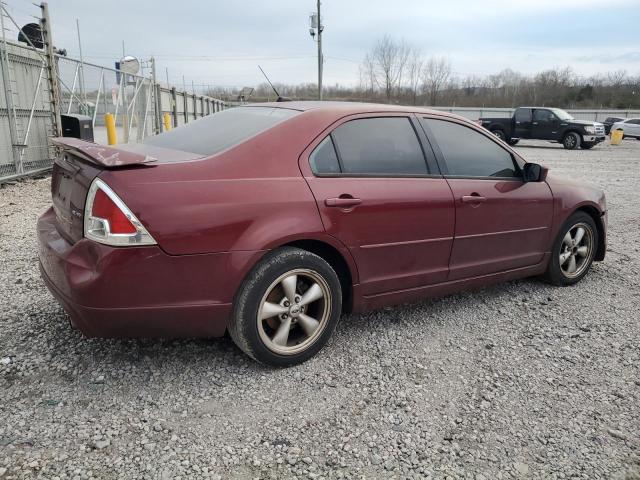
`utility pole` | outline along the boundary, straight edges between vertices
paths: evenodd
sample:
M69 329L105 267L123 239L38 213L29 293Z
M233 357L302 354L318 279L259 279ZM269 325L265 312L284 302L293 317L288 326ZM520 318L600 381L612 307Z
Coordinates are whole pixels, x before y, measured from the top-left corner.
M321 22L321 1L317 0L317 9L316 13L310 15L310 27L309 32L314 41L316 33L318 37L316 41L318 49L318 99L323 100L323 90L322 86L323 70L322 38L323 26Z
M321 1L317 0L317 14L318 36L318 96L319 100L323 100L323 90L322 86L323 68L322 41L322 33L323 27L321 21Z

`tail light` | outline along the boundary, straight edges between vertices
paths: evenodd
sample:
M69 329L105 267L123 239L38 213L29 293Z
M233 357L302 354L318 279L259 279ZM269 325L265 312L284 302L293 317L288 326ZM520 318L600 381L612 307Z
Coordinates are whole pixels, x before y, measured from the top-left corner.
M136 217L118 196L105 182L97 178L92 183L87 196L84 215L84 237L103 244L118 246L126 246L153 245L157 243Z

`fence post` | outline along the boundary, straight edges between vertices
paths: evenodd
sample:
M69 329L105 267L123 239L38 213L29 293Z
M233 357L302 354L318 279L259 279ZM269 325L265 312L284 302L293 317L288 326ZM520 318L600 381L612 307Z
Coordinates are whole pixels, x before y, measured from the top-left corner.
M176 89L175 87L171 87L172 108L173 120L173 127L177 129L178 123L178 119L177 98Z
M47 61L47 74L49 83L50 97L50 101L52 108L53 131L55 136L62 136L62 130L60 112L61 105L60 98L60 92L58 84L58 76L56 59L55 55L48 8L47 2L42 2L40 6L42 11L42 15L40 22Z
M188 107L188 96L186 90L182 92L184 115L184 118L185 124L188 123L189 119L188 112L189 108Z
M154 97L155 129L155 133L158 134L163 131L162 113L163 114L161 85L157 83L153 83L152 88Z

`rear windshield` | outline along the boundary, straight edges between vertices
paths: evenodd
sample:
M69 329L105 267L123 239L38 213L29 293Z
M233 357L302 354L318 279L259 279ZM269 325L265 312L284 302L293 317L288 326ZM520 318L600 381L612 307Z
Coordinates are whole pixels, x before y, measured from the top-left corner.
M284 108L260 107L237 107L213 114L194 121L170 131L145 139L144 144L203 155L213 155L236 145L254 136L299 113L298 111Z

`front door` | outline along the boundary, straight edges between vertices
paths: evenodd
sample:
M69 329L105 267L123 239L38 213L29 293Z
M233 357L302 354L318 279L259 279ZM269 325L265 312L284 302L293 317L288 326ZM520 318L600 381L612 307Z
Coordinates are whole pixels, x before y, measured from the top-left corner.
M428 163L417 135L424 136L417 121L408 114L391 115L383 116L360 116L347 118L323 138L310 146L301 157L300 166L316 200L326 232L340 240L350 251L357 265L362 292L365 296L413 288L446 281L454 228L454 206L450 188L439 172L431 151Z
M547 109L533 109L532 138L536 139L551 140L557 139L560 122L559 120L553 112Z
M469 278L534 265L541 262L550 242L550 232L553 210L551 191L545 182L523 182L520 167L510 152L483 133L457 122L426 117L424 123L454 196L456 211L455 237L450 262L450 280Z

